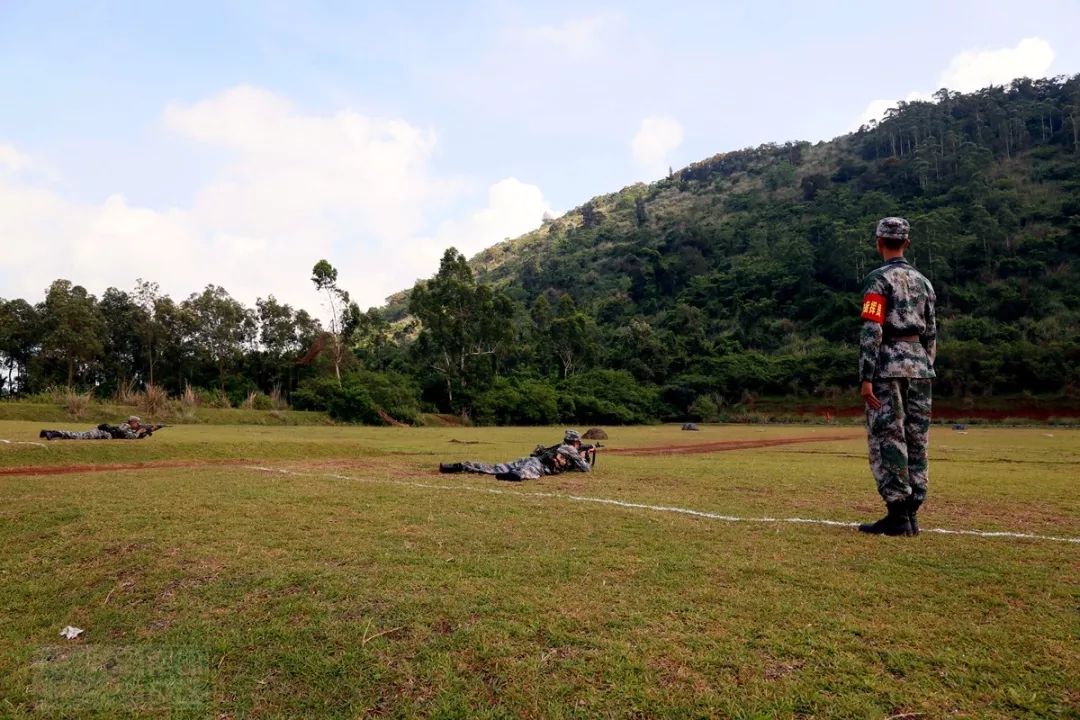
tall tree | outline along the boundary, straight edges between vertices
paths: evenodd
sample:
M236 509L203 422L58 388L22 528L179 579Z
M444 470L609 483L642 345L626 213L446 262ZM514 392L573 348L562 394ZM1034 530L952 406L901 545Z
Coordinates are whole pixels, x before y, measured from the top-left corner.
M337 286L338 272L327 260L321 259L313 268L311 279L317 289L326 293L327 301L330 312L330 350L337 383L341 386L341 364L352 335L356 329L360 313L356 303L350 301L349 293Z
M138 325L147 362L148 382L151 385L155 384L154 374L159 340L162 333L162 328L156 313L158 302L161 298L158 283L145 281L138 277L133 295L135 302L141 310L138 320Z
M226 370L240 358L246 344L253 340L255 332L255 322L249 311L239 302L232 298L224 288L209 284L201 294L192 294L184 304L194 320L194 339L197 351L217 368L220 390L225 393Z
M45 300L40 309L44 326L43 355L61 362L66 369L66 383L69 388L74 385L77 374L81 376L87 365L99 357L103 350L102 340L104 324L95 298L82 287L65 280L55 280L48 290Z
M444 254L437 274L429 280L417 283L410 296L409 311L422 323L417 347L432 369L444 379L448 402L454 405L454 394L469 386L476 376L492 370L494 357L513 337L513 304L506 295L476 281L464 257L454 248L449 248ZM487 360L486 368L477 363Z
M103 383L107 389L118 389L135 380L137 376L142 344L141 329L145 324L143 317L143 310L130 295L111 286L104 293L99 304L104 324L102 363L102 377L98 378L99 383Z
M39 349L41 341L41 327L40 316L37 309L21 298L8 301L0 300L0 363L6 372L2 388L10 395L24 390L28 382L27 367Z

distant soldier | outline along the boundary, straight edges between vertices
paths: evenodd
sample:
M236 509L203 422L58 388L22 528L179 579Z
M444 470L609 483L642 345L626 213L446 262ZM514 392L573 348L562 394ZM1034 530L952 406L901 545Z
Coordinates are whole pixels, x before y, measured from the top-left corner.
M61 439L84 440L115 439L142 439L151 435L155 426L143 426L139 417L131 415L126 422L119 426L113 426L104 423L91 430L79 432L60 430L41 430L39 437L49 440Z
M876 522L860 525L859 531L875 534L912 535L919 533L916 514L927 495L928 469L928 436L931 419L931 379L935 377L934 364L936 349L935 293L930 282L904 259L904 252L909 246L909 223L901 217L887 217L878 222L876 233L876 249L886 264L869 274L864 282L860 344L860 392L866 406L870 466L880 494L887 506L887 515Z
M465 472L495 475L498 480L518 481L529 479L538 479L546 475L554 475L569 471L591 472L591 466L578 450L581 444L580 435L575 431L567 430L562 444L549 447L538 446L532 455L505 463L495 464L487 464L475 462L451 463L440 464L440 473L456 473Z

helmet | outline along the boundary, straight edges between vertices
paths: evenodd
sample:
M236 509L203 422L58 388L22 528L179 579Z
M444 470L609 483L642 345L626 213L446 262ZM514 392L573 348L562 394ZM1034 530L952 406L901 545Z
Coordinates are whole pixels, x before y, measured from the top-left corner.
M566 443L581 442L581 435L575 430L570 429L565 431L563 442Z

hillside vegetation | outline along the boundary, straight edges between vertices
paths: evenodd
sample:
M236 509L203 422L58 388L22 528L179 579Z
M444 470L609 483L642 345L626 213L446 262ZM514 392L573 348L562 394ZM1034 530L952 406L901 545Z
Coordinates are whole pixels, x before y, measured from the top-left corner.
M771 145L713 156L651 185L638 184L592 200L531 233L487 249L469 263L479 281L503 291L517 309L519 342L506 351L502 368L567 379L595 368L623 371L640 384L657 388L663 409L675 415L708 417L719 407L757 393L834 395L854 386L858 306L862 277L879 263L871 240L879 217L899 214L911 220L913 242L908 258L934 282L940 301L939 393L962 398L1014 393L1061 394L1075 399L1080 383L1080 341L1077 309L1080 298L1080 75L1068 79L1024 80L966 95L940 90L932 102L900 103L884 120L830 142ZM406 307L405 295L391 300L389 316L397 319Z

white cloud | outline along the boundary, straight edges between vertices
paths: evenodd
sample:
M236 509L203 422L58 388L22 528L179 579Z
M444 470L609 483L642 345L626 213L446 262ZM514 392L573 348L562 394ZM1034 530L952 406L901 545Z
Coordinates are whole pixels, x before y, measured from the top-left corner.
M888 110L897 106L896 100L877 99L869 103L867 107L857 120L854 129L873 121L880 121ZM905 102L924 101L929 101L933 99L930 94L918 91L911 91L905 98Z
M515 178L511 177L499 181L489 188L487 206L463 220L456 220L443 223L429 243L435 262L427 264L437 268L437 260L446 248L452 246L469 257L507 238L516 237L538 227L545 213L552 213L539 187L521 182Z
M670 116L656 116L643 119L631 142L631 150L635 159L649 175L649 179L655 179L667 173L671 155L682 143L684 134L681 124Z
M0 144L0 171L16 172L20 172L26 169L31 165L28 157L18 151L11 145Z
M941 76L938 85L953 91L972 92L991 85L1004 85L1019 77L1041 78L1046 75L1054 59L1054 51L1048 42L1038 37L1022 39L1015 48L963 52L952 59L948 68Z
M324 116L300 114L285 98L254 87L239 87L193 104L171 104L163 114L164 127L195 143L221 148L227 161L199 192L190 207L156 209L131 205L119 192L96 204L75 204L50 186L2 170L32 167L35 161L11 146L0 145L0 235L5 241L5 268L0 270L0 295L37 301L50 281L65 277L99 294L109 285L129 290L137 277L159 282L163 290L179 300L213 282L247 304L273 293L280 300L317 312L319 299L309 279L311 266L324 257L340 271L340 282L362 306L381 304L386 296L433 272L446 245L453 244L468 254L537 226L547 206L539 189L510 177L491 186L485 207L460 220L427 232L433 214L462 196L463 181L434 174L430 165L437 141L434 133L399 119L372 118L348 110Z
M1034 37L1022 39L1016 47L985 51L969 50L954 56L938 81L938 88L945 88L955 92L973 92L991 85L1004 85L1019 77L1041 78L1046 75L1053 61L1054 51L1048 42L1040 38ZM873 121L880 121L887 110L896 106L896 101L879 99L871 101L855 123L854 129ZM906 96L905 101L931 100L932 96L928 92L912 91Z

